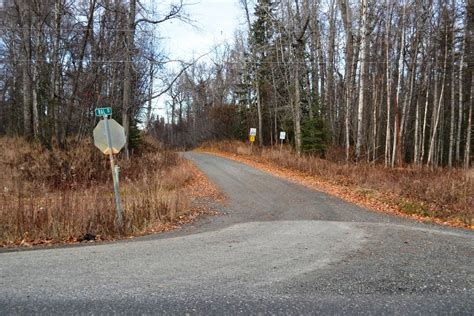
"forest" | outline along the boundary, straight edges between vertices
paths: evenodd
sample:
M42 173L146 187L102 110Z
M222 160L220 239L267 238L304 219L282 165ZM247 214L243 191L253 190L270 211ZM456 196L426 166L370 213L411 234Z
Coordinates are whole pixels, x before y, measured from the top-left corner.
M474 0L253 0L238 0L244 25L236 31L234 41L215 47L204 60L181 61L171 72L166 66L173 58L162 53L159 36L154 30L168 20L176 19L183 23L194 23L186 14L186 1L176 1L164 12L152 12L145 3L137 0L92 0L82 1L60 0L3 0L0 15L0 135L19 135L48 147L55 145L65 148L70 137L78 140L89 138L95 125L94 108L105 105L114 107L114 116L125 128L128 138L124 156L128 157L146 132L171 147L192 148L206 141L222 139L248 139L249 128L257 128L257 145L262 146L277 145L280 131L287 131L287 140L298 154L317 155L328 159L375 163L393 167L409 164L468 168L472 159L472 111L474 100ZM155 100L166 96L167 116L160 116L153 106Z
M135 139L138 143L140 137L139 124L149 118L151 109L146 112L145 107L161 94L153 89L153 79L161 68L168 62L167 57L161 54L158 44L158 34L152 31L155 26L172 19L186 19L182 12L183 3L171 4L166 12L156 15L136 0L128 1L100 0L82 1L60 0L2 0L0 34L0 65L1 69L0 90L0 134L23 136L27 139L39 142L49 149L55 143L64 148L68 138L79 140L90 137L95 124L94 107L111 106L114 110L114 116L124 127L129 140L124 153L127 157Z
M235 137L245 140L251 127L258 128L258 145L274 145L278 143L279 131L286 131L290 142L298 153L307 152L334 159L326 155L328 148L340 148L344 160L376 162L394 167L406 164L424 164L432 166L468 166L472 157L472 137L474 14L474 1L382 1L310 0L280 1L260 0L256 2L241 0L242 13L247 21L246 28L236 35L234 43L217 49L210 64L198 63L182 74L169 91L169 119L156 122L155 129L164 141L177 145L192 145L206 139Z

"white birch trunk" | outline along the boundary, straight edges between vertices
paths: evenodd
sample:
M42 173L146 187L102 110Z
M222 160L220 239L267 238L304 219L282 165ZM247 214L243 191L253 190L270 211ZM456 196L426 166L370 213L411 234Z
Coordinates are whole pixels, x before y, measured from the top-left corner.
M467 121L466 143L465 144L464 166L466 169L469 168L470 164L470 153L471 149L470 146L471 142L472 124L472 110L474 102L474 71L472 72L471 81L471 87L470 96L469 109Z
M372 161L375 162L377 158L377 115L378 95L383 94L378 91L380 90L375 89L374 103L373 108L372 118L373 122L372 138L372 153L373 153L372 157ZM380 99L383 100L383 98Z
M32 103L33 125L33 135L35 139L38 139L40 136L39 115L38 106L38 97L39 83L38 76L39 60L38 55L39 45L39 33L38 26L35 22L34 41L34 47L32 57L35 61L31 63L32 79Z
M466 40L464 32L462 41L461 54L459 64L458 86L459 91L458 102L458 122L457 126L456 149L456 161L460 162L461 158L460 152L461 144L461 133L462 129L463 111L463 76L464 58L465 42Z
M448 162L448 166L450 169L453 165L453 160L454 138L455 111L455 73L454 69L455 65L455 58L454 54L455 46L455 40L454 38L455 34L454 29L455 21L455 4L453 0L452 5L453 15L452 30L451 28L452 34L452 39L451 44L452 56L451 79L451 95L450 118L450 128L449 139Z
M295 69L294 87L295 91L294 110L294 117L295 129L294 127L295 135L295 143L296 149L298 154L301 154L301 107L300 102L301 102L300 98L299 75L298 66L296 66Z
M454 61L454 52L453 54L453 65L451 73L451 96L450 117L450 126L449 141L448 162L448 166L450 169L453 165L453 157L454 139L454 135L455 113L455 87L454 83L455 83ZM453 41L453 47L454 45L454 39Z
M419 151L418 153L419 145L418 147L419 137L419 101L418 98L416 102L415 115L415 122L414 141L414 163L415 165L418 164L418 159Z
M358 104L357 127L356 150L356 160L359 161L360 160L361 152L363 129L363 120L364 106L365 98L364 100L365 80L366 65L367 51L367 7L368 7L367 0L362 0L362 9L361 16L362 20L361 33L361 38L360 63L360 74L359 97Z
M405 36L404 24L406 6L404 6L402 15L401 36L400 50L398 64L398 77L396 90L395 105L395 111L394 134L394 140L393 145L391 166L394 167L396 162L400 163L401 159L400 142L400 115L399 102L401 90L401 84L403 72L403 60L404 56Z
M346 157L346 161L349 161L350 153L350 107L352 100L351 96L353 76L352 72L353 66L353 37L351 24L352 16L350 7L346 0L339 0L339 4L343 21L346 37L345 75L344 78L346 86L345 97L345 141Z
M426 91L425 102L423 120L422 132L421 139L421 149L419 162L422 164L424 160L425 152L426 129L427 125L428 106L429 104L429 92L430 88L429 83L429 79ZM429 77L429 72L428 75Z
M436 111L435 109L433 130L430 141L430 145L428 153L427 165L432 165L435 161L434 157L435 153L435 145L437 132L439 123L441 107L443 100L445 85L446 80L447 58L448 53L447 36L447 31L446 29L445 41L446 45L445 46L445 52L443 70L443 79L442 79L440 95L438 101L438 106L435 105Z
M385 151L385 165L387 168L390 163L391 157L390 151L391 145L391 92L391 75L390 52L390 32L391 28L392 6L392 0L387 0L387 6L389 9L388 16L386 24L386 36L385 40L386 48L386 78L387 98L386 103L387 109L386 114L386 128Z

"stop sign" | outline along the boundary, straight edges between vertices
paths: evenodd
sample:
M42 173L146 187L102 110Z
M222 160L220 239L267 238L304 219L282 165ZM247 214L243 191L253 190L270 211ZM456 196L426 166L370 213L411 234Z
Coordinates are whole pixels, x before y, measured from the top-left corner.
M109 130L111 138L111 144L113 154L117 154L124 146L126 142L126 138L124 128L117 122L113 119L108 119ZM108 145L106 125L105 119L99 121L93 132L94 142L95 146L99 148L104 154L109 154L110 150Z

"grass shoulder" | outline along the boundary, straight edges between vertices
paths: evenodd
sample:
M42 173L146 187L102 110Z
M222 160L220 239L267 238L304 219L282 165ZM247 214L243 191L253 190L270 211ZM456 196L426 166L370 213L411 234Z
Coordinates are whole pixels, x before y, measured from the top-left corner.
M383 166L364 163L350 163L336 162L307 155L298 155L289 148L269 147L260 148L255 146L251 149L249 145L238 141L224 141L205 144L197 150L211 153L242 162L273 174L304 185L314 189L334 195L361 206L380 212L388 213L411 218L421 222L433 222L442 225L474 229L474 178L470 172L463 169L445 169L441 168L433 169L415 166L411 166L404 168L387 168Z
M117 227L112 182L107 157L103 155L87 140L79 142L72 140L67 143L67 149L52 148L46 149L39 145L30 143L20 138L12 138L2 137L0 143L4 149L0 155L0 247L10 247L44 245L90 241L101 241L114 240L175 229L203 214L216 214L212 211L197 205L194 200L206 197L216 199L220 197L219 191L193 164L176 153L165 149L150 139L146 139L141 148L133 154L130 160L124 160L118 157L118 163L121 168L120 185L124 215L124 227Z

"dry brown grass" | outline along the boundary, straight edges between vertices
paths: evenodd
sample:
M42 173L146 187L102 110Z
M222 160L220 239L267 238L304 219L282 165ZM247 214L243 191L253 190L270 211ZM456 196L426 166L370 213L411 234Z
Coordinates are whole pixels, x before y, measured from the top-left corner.
M175 153L167 151L150 141L146 142L139 152L129 161L118 161L121 168L121 190L124 209L124 227L117 227L115 220L115 210L110 169L107 158L103 155L89 142L78 143L72 141L68 143L68 150L60 150L56 147L51 150L46 150L38 145L33 145L19 138L0 138L0 144L3 149L0 154L0 246L49 241L75 241L88 236L100 239L112 239L125 235L138 234L161 224L172 221L189 210L189 197L182 192L193 176L193 166Z
M353 163L349 164L322 159L306 155L298 156L292 149L286 148L280 152L279 148L259 148L255 146L250 154L250 145L235 141L223 142L206 144L203 148L210 150L214 150L252 159L302 173L320 181L342 188L365 199L380 200L381 208L384 206L395 207L403 213L422 217L428 217L472 227L474 215L474 179L471 175L472 170L467 172L461 169L426 168L413 166L393 169L378 165L362 163L358 164Z

